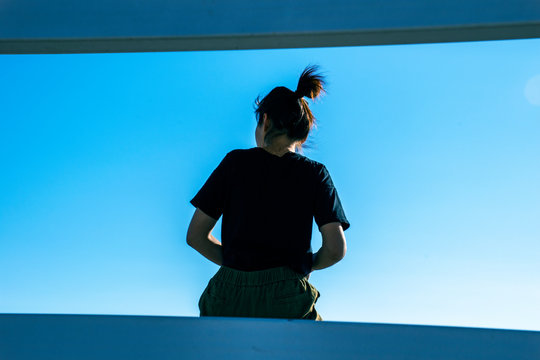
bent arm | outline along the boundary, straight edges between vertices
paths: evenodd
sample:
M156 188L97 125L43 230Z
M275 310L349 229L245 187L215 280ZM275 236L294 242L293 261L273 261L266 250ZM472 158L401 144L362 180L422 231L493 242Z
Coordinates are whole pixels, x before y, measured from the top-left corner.
M346 240L342 226L340 222L331 222L333 223L328 223L320 227L322 238L322 247L314 255L312 270L318 270L323 269L331 266L342 260L346 253Z
M188 228L186 239L188 244L205 257L216 264L220 266L222 265L222 249L221 242L214 237L211 233L217 221L217 220L206 214L198 208L197 208L192 218Z

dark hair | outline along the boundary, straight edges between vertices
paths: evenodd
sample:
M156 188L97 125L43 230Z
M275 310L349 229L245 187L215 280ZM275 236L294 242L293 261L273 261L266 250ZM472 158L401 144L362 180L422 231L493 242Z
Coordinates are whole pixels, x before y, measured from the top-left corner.
M257 121L257 126L262 125L263 115L265 112L270 119L272 124L270 130L265 134L264 143L269 142L274 138L282 134L286 134L291 140L296 141L300 140L300 144L299 149L302 149L301 145L306 141L310 131L315 124L315 119L309 107L307 102L303 97L308 97L314 100L325 91L324 87L325 83L323 76L316 73L318 70L318 65L312 65L305 68L300 77L297 88L294 92L287 88L282 86L276 87L261 100L257 97L255 101L255 113Z

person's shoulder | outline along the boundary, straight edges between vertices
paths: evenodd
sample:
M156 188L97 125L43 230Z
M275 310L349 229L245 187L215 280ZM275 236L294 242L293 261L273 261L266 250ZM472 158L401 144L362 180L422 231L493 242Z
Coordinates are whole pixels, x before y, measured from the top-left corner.
M249 155L249 154L253 153L253 149L256 149L254 148L249 148L247 149L239 148L237 149L233 149L229 151L226 155L226 157L232 158L236 158Z
M302 164L305 168L309 169L312 174L317 176L318 177L327 172L325 165L321 162L310 158L305 155L298 153L297 152L295 157L298 162Z
M299 153L295 153L295 156L299 161L311 166L311 167L316 168L320 168L324 167L324 164L311 158L303 154Z
M226 161L235 163L240 161L245 161L249 158L253 157L253 155L256 151L255 148L236 148L238 149L233 149L227 152L227 153L224 158Z

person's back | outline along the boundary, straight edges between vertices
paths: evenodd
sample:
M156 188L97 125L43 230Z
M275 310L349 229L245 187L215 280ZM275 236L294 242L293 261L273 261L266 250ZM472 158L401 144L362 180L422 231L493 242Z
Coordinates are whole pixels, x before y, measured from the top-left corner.
M320 294L308 281L311 271L333 265L345 255L346 247L344 231L350 226L331 178L325 166L293 151L305 141L314 122L314 118L303 96L314 98L323 90L322 77L314 74L315 68L311 67L302 72L296 93L284 87L277 87L261 101L256 100L258 124L255 135L258 147L232 150L223 159L191 202L197 209L189 226L187 240L190 245L221 268L209 283L199 302L201 316L245 316L320 319L313 306ZM323 247L313 256L310 245L314 218L323 237ZM223 215L221 244L210 232L221 215Z

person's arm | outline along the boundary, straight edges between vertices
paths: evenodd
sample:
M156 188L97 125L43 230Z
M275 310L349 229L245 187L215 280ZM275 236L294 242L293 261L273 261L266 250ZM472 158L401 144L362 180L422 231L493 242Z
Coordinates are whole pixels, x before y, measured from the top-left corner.
M322 246L313 256L313 261L312 270L319 270L332 266L341 260L345 255L347 247L346 246L346 240L342 226L340 222L331 222L320 227L320 231L322 236Z
M206 214L198 208L197 208L192 218L188 228L186 239L188 244L205 257L216 264L220 266L222 265L222 249L221 242L214 237L211 233L217 221L217 220Z

